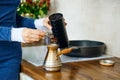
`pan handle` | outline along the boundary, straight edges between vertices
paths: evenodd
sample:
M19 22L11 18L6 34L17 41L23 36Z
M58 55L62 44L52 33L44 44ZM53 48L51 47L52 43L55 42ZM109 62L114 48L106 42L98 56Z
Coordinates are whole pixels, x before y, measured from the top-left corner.
M79 49L79 47L75 46L70 47L74 50Z

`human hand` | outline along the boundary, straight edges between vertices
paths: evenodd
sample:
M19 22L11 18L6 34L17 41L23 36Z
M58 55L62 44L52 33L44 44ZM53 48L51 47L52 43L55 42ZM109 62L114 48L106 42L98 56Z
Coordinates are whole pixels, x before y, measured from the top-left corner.
M47 18L44 18L43 21L43 25L49 29L51 30L52 29L52 25L51 27L50 23L48 16ZM67 25L66 20L65 22L65 18L64 21L65 27Z
M46 32L42 31L36 29L24 28L22 34L22 38L23 36L24 43L30 43L41 40L45 35L45 33Z
M50 24L48 16L47 18L44 18L43 21L43 25L49 29L50 29L51 31L52 27Z

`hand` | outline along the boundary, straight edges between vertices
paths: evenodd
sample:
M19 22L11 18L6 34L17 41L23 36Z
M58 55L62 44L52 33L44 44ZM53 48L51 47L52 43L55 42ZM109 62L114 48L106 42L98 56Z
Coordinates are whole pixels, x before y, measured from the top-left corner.
M64 18L64 22L65 28L67 25L67 24Z
M47 18L44 18L43 23L43 25L47 27L47 28L51 30L52 29L52 25L51 27L50 22L48 16ZM65 18L64 21L65 26L68 24L65 22Z
M24 28L22 34L23 39L25 43L31 43L37 41L38 41L44 37L45 36L45 32L43 31L38 30L34 29Z
M51 30L52 28L49 21L49 20L48 16L47 18L44 18L43 23L44 26Z

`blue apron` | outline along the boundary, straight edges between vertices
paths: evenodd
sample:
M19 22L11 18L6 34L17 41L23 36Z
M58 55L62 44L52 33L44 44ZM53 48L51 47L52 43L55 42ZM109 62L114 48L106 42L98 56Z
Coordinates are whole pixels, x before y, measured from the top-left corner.
M25 27L31 28L35 28L34 24L34 20L32 19L24 18L16 14L16 11L18 6L20 2L20 0L0 0L0 80L19 80L19 74L20 70L21 58L22 54L21 47L21 43L17 42L15 42L11 41L11 29L12 27L16 27L17 28L22 26Z

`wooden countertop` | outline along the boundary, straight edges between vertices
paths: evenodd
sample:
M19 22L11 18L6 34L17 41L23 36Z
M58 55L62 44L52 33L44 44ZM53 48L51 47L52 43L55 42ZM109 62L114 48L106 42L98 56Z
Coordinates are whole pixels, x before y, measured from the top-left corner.
M37 67L31 64L24 60L22 61L21 68L22 72L25 73L30 76L35 80L120 80L120 58L119 58L113 57L115 58L108 58L115 61L115 65L113 66L108 66L110 67L101 65L99 63L100 60L87 61L75 62L63 63L62 66L61 71L57 72L48 72L43 69L42 66Z

